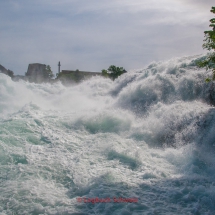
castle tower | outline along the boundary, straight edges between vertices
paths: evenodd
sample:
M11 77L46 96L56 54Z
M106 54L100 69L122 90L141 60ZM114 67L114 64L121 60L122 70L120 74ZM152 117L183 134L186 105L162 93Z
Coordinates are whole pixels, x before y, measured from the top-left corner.
M61 65L59 60L58 67L58 73L60 73L60 67Z

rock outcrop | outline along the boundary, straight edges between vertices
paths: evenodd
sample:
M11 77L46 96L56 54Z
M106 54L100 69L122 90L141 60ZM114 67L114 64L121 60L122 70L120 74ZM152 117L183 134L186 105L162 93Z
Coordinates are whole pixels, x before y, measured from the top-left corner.
M46 67L46 65L44 64L36 63L32 63L34 64L29 64L28 69L26 73L27 80L30 82L41 83L47 80L44 79L46 79L44 74Z
M13 71L9 70L8 70L0 64L0 73L6 74L7 75L11 77L15 76L14 75Z
M42 83L46 82L53 83L53 79L52 79L54 76L52 70L51 72L51 67L48 65L37 63L32 63L34 64L29 64L28 69L26 73L26 79L30 82L38 83Z

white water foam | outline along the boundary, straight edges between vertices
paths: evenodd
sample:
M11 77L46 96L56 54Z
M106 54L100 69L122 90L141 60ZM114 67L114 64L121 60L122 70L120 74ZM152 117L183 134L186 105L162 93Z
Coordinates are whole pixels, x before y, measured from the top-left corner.
M23 82L12 82L9 77L0 73L0 214L125 214L204 214L211 215L215 213L214 135L215 109L209 105L209 96L210 84L205 84L204 79L208 74L203 70L195 67L196 57L184 57L166 62L154 63L142 70L131 71L114 81L98 77L67 88L59 84L35 84ZM108 203L86 203L77 201L78 197L87 199L94 198L111 198L112 202ZM113 203L113 197L132 198L137 198L139 203Z

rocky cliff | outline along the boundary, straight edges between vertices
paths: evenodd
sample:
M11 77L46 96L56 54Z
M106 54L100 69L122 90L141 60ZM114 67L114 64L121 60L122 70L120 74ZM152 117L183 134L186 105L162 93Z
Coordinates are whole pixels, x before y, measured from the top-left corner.
M46 74L46 65L44 64L36 63L32 63L34 64L29 64L28 69L26 73L27 80L30 82L40 83L45 82L47 82L48 81L45 72Z
M15 76L14 75L13 71L9 70L8 70L0 64L0 73L3 73L11 77Z

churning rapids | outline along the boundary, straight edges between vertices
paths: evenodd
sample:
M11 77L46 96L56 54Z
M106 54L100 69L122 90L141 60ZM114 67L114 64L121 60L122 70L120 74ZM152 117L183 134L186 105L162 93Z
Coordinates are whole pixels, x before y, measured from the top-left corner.
M153 63L143 70L131 71L114 81L99 77L95 77L78 85L65 87L58 83L53 85L47 84L36 84L24 82L12 82L8 76L0 73L0 215L82 215L86 214L93 215L143 215L215 215L215 110L209 100L210 84L205 83L206 73L204 69L198 69L195 65L198 56L174 59L166 62ZM139 202L114 202L114 197L126 199L136 198ZM98 202L94 203L86 202L96 198L101 199L111 198L108 203Z

